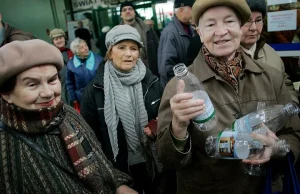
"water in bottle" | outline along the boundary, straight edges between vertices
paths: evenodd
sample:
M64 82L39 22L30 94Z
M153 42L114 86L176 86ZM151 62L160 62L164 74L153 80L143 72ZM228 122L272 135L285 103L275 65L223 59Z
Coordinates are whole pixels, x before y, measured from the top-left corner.
M173 69L175 75L179 80L183 80L185 84L185 87L184 92L188 92L193 94L193 99L203 99L205 103L206 108L204 113L197 116L192 120L194 124L199 130L204 131L208 131L215 127L217 122L217 118L215 114L215 110L213 105L209 97L202 84L196 76L190 72L189 72L187 67L182 63L176 65Z

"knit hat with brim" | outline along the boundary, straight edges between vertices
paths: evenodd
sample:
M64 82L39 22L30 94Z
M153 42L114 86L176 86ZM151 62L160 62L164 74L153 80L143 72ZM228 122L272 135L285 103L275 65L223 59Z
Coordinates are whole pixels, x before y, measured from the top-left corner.
M261 13L264 18L266 14L266 2L263 0L246 0L246 3L247 1L249 7L252 12L256 11Z
M14 41L1 47L0 50L0 87L8 80L14 76L15 76L26 70L36 66L41 65L51 64L55 65L58 71L62 68L64 64L62 55L60 51L54 46L42 40L36 39L31 40L23 41Z
M241 18L241 25L244 25L249 19L251 15L251 11L246 1L244 0L196 0L192 8L192 19L195 24L197 24L199 23L199 19L203 14L206 10L212 7L219 6L227 6L231 7L235 10L237 11ZM260 0L263 1L265 0Z
M128 25L118 25L114 27L106 34L105 43L106 47L108 48L115 45L121 41L126 40L131 40L135 41L138 45L140 47L144 47L143 42L141 42L141 40L140 35L136 29Z

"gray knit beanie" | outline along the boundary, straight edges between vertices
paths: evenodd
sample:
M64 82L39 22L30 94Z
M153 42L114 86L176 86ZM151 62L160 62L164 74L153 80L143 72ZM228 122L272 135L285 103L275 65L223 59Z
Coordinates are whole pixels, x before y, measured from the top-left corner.
M105 43L106 47L108 48L111 46L115 45L119 42L125 40L131 40L135 41L138 45L140 47L144 47L143 42L141 42L141 40L140 35L136 29L130 26L125 24L126 25L118 25L114 27L106 34Z
M251 11L252 12L256 11L262 13L262 16L265 17L266 13L266 4L265 0L246 0Z
M42 40L36 39L31 40L23 41L14 41L8 44L7 44L0 48L0 87L8 80L14 76L15 76L26 70L38 65L53 64L58 70L58 71L62 68L64 64L62 55L59 49L52 45Z

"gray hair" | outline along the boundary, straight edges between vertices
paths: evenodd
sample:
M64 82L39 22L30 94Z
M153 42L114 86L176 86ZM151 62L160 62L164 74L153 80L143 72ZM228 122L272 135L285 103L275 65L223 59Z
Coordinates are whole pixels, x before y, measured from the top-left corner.
M70 45L70 48L73 53L76 54L78 53L78 48L80 44L80 43L85 42L83 39L77 38L73 40Z

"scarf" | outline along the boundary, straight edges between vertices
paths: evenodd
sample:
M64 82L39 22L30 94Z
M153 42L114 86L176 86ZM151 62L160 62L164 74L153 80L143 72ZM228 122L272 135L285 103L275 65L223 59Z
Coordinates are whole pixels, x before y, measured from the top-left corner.
M57 127L62 121L64 117L63 103L61 100L56 106L34 110L30 110L21 108L13 104L9 103L2 98L1 97L0 103L1 101L1 121L5 123L10 127L18 131L23 133L34 134L40 134L47 133L51 131Z
M143 97L143 93L141 81L145 77L146 69L141 60L138 59L137 63L129 73L122 73L115 68L110 59L105 63L104 82L104 93L105 97L104 108L104 114L106 123L108 127L108 132L113 153L115 159L119 152L117 134L117 128L120 118L125 132L125 136L129 147L134 153L140 145L140 142L145 143L146 138L143 132L144 127L148 124L148 116L145 107ZM133 87L134 95L135 99L131 99L126 95L124 95L123 85ZM132 105L131 100L135 100L136 104L136 109L134 110Z
M215 72L219 75L232 86L235 90L236 91L238 91L238 77L240 73L243 69L242 52L241 50L237 50L233 59L228 61L222 61L217 58L209 52L207 48L203 45L201 49L201 51L203 54L205 58L205 60L208 64L213 70Z
M56 106L34 110L27 110L7 102L1 98L1 121L5 123L10 127L15 129L20 132L27 134L32 134L35 136L28 135L28 138L33 138L45 134L49 134L56 131L58 129L60 133L60 137L67 152L72 164L72 168L82 181L86 184L88 188L94 191L99 191L107 189L111 189L115 187L115 181L123 181L125 182L129 180L127 176L114 171L109 165L94 135L89 127L79 115L70 107L65 107L62 101ZM115 175L119 175L119 180L114 180ZM49 141L49 146L55 142ZM69 164L71 163L63 161L64 164ZM68 115L66 115L66 108L68 111ZM102 179L105 179L105 186ZM64 174L59 169L58 172ZM102 176L98 176L100 172ZM103 193L108 193L107 191Z
M63 47L58 49L62 52L66 52L67 54L68 59L71 59L74 55L70 49L66 47Z
M86 63L86 65L85 65L88 70L92 71L94 69L95 63L95 58L94 54L90 51L89 50L89 54L86 59L81 59L76 55L74 56L73 61L75 68L77 68L83 64L83 61L87 62Z

